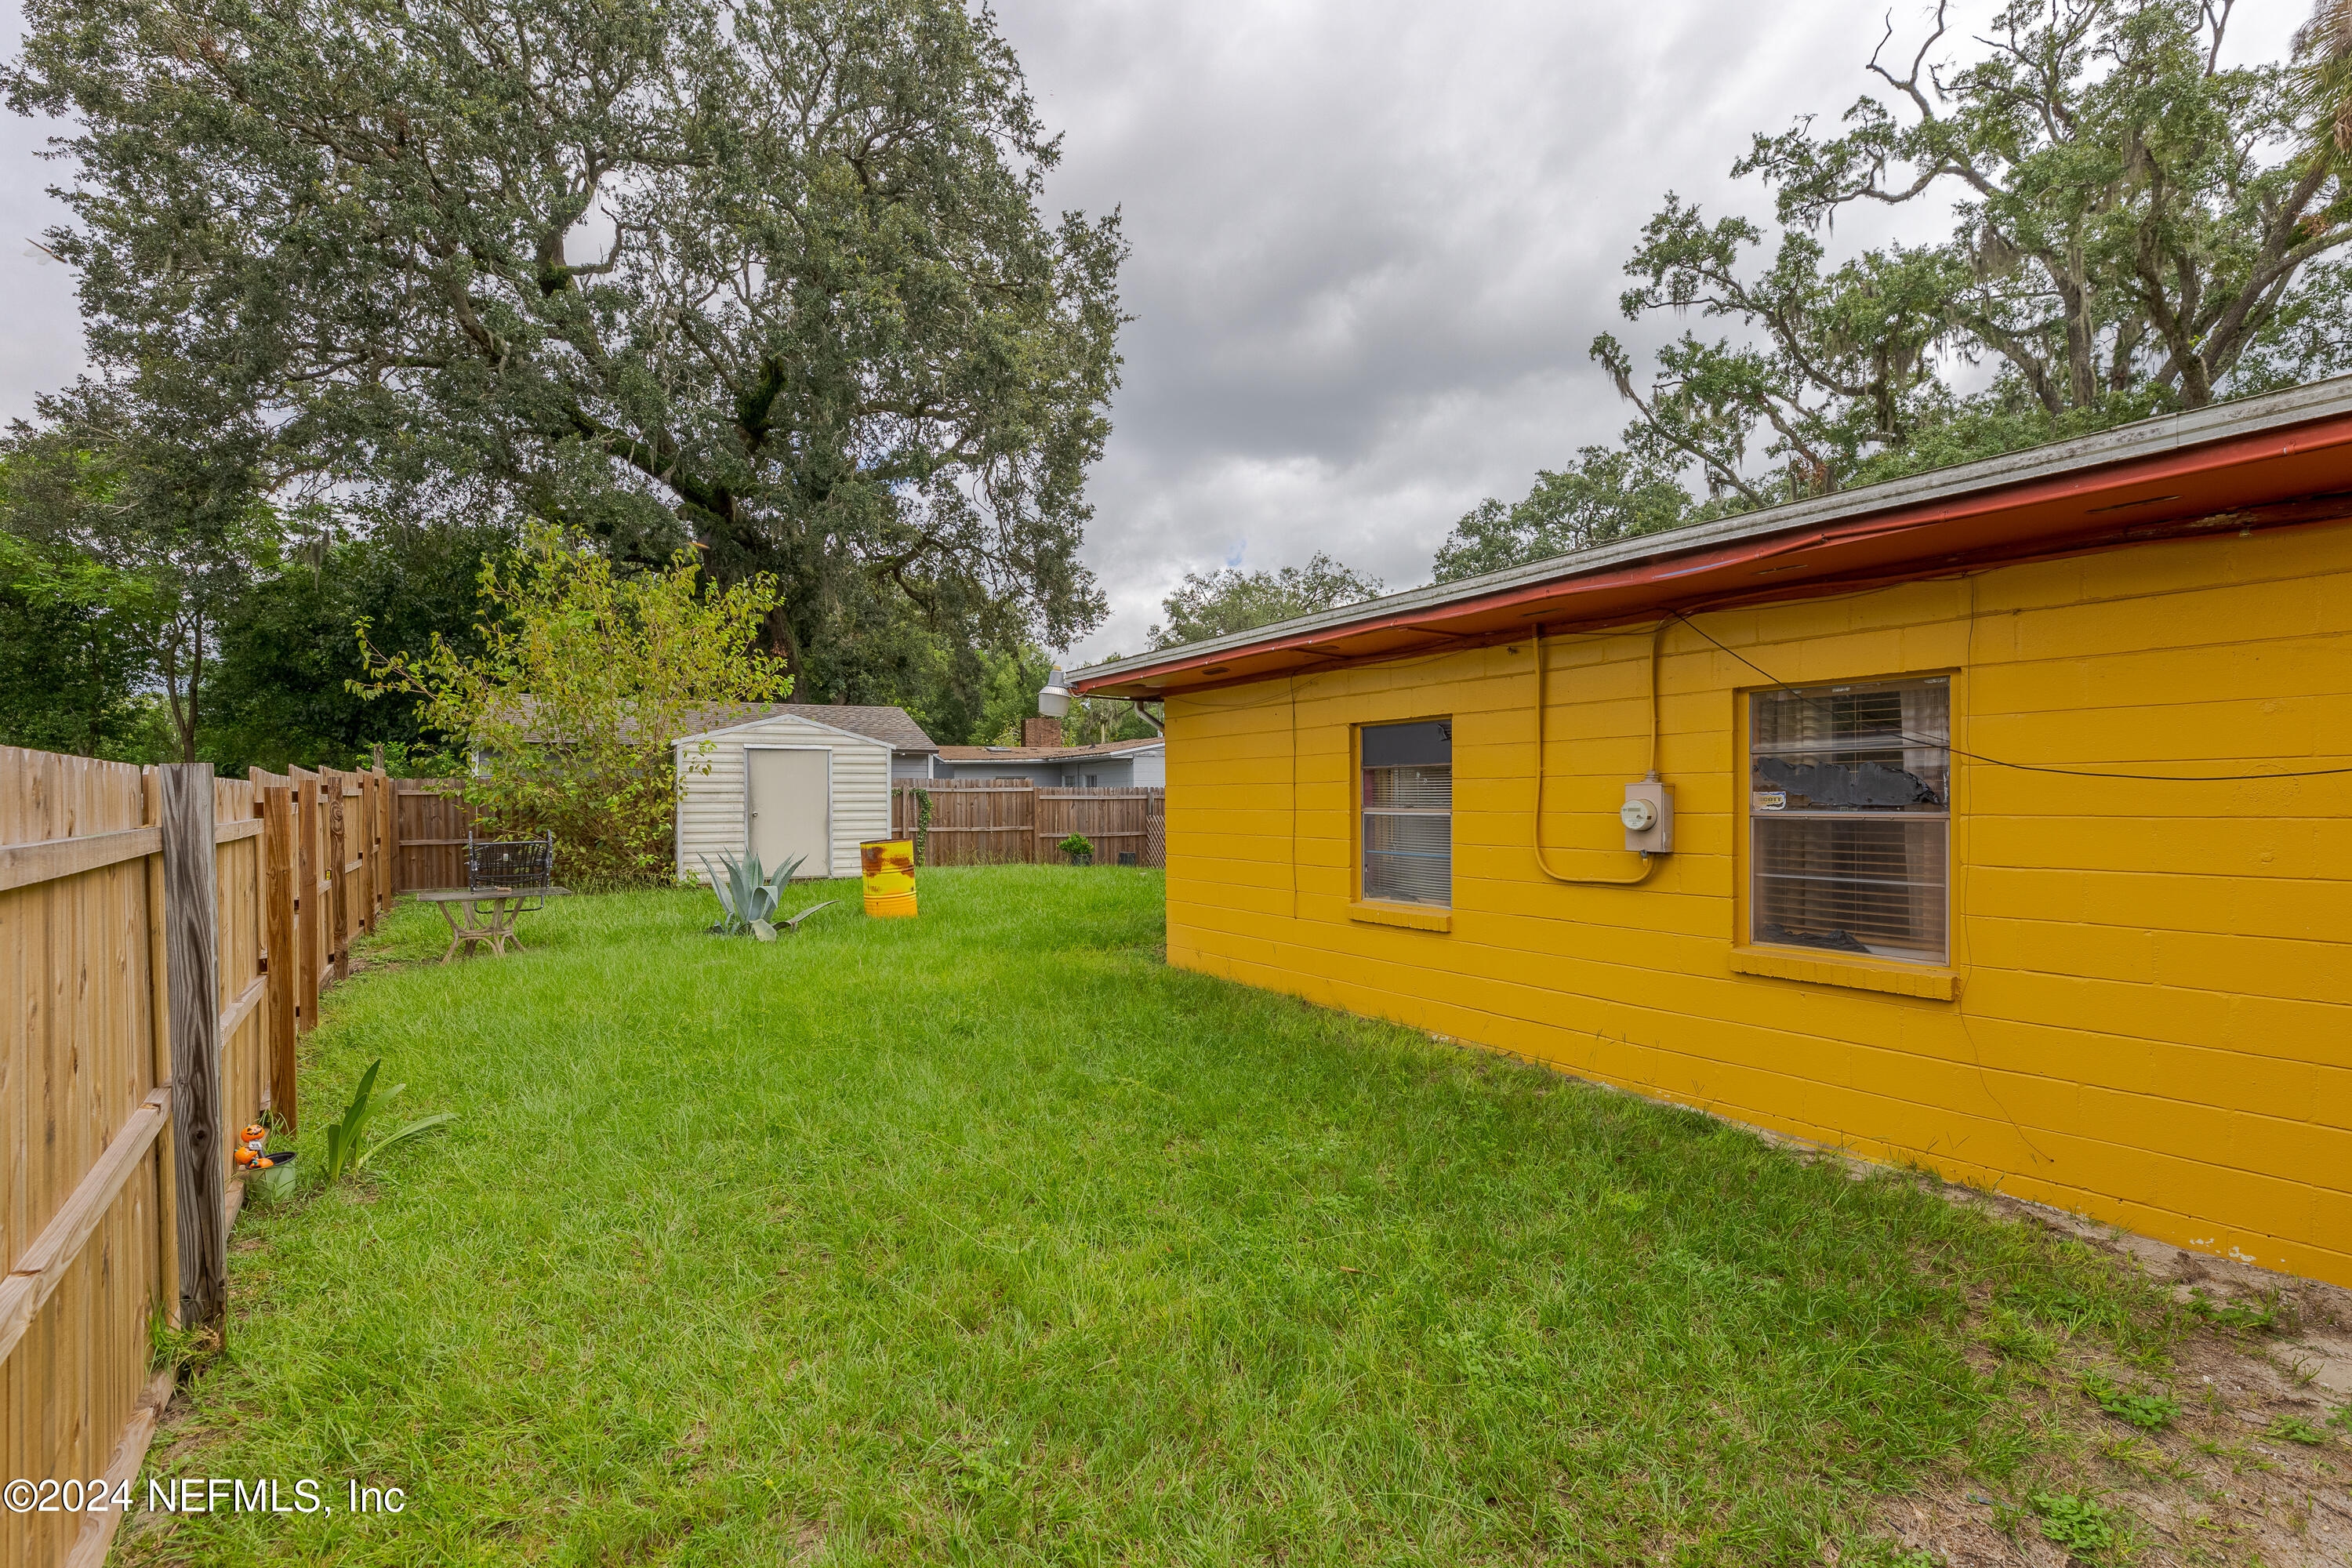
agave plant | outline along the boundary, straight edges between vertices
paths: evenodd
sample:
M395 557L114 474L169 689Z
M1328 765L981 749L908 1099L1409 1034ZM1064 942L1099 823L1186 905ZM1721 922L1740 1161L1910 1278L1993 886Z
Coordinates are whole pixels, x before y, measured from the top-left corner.
M711 868L708 856L702 859L722 910L722 921L710 929L718 934L739 934L747 931L761 942L774 942L778 932L772 920L783 892L806 857L789 858L772 873L764 873L760 857L754 852L740 859L730 855L721 855L725 876Z

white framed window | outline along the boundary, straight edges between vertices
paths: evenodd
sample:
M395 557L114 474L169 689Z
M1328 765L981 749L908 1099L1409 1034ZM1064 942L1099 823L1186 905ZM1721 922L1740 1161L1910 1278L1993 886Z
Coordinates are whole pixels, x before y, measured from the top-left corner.
M1360 731L1362 869L1360 896L1365 900L1451 907L1452 721L1432 721L1362 726Z
M1949 679L1935 677L1778 689L1750 694L1750 938L1753 943L1936 964L1948 962L1949 834Z

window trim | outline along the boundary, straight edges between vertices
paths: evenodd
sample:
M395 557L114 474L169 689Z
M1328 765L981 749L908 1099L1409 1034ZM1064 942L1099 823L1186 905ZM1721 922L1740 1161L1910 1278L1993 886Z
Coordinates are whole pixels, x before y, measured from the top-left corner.
M1963 984L1958 955L1964 927L1960 910L1963 772L1957 752L1963 743L1962 671L1946 667L1868 675L1828 676L1794 683L1759 683L1733 689L1737 816L1735 870L1736 916L1728 965L1735 973L1941 1001L1956 1000ZM1921 681L1943 678L1950 693L1947 729L1956 757L1948 773L1944 894L1946 942L1944 962L1938 963L1757 942L1755 939L1755 812L1748 802L1754 741L1755 698L1761 694L1816 686Z
M1360 721L1349 725L1350 850L1352 882L1348 908L1350 918L1363 922L1412 930L1450 932L1454 908L1455 812L1450 805L1447 811L1447 900L1443 905L1373 898L1366 894L1363 737L1366 729L1428 722L1454 722L1454 715L1445 712ZM1448 741L1449 773L1453 768L1453 741Z
M1382 900L1358 900L1349 903L1348 911L1350 919L1362 923L1442 933L1450 932L1453 928L1453 910L1449 907L1412 904Z

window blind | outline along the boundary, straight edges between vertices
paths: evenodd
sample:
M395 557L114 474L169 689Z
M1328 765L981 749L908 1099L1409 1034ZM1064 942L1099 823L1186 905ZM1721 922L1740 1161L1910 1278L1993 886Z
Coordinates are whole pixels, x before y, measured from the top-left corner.
M1947 677L1784 689L1753 694L1751 710L1751 938L1756 942L1940 963L1948 957L1949 785L1949 688Z
M1451 900L1451 722L1433 721L1395 725L1365 726L1361 732L1362 895L1363 899L1448 906Z

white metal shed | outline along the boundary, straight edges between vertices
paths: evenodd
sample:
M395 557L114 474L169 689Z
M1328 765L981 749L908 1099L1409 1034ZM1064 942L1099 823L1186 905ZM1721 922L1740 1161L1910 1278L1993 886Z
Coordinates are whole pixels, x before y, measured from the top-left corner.
M808 718L805 704L797 711L777 710L680 738L674 742L674 763L679 771L680 795L676 826L677 870L681 879L709 880L702 860L756 850L769 868L794 853L806 856L799 874L803 879L858 874L860 842L889 836L892 742Z

